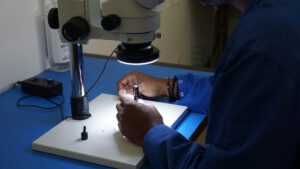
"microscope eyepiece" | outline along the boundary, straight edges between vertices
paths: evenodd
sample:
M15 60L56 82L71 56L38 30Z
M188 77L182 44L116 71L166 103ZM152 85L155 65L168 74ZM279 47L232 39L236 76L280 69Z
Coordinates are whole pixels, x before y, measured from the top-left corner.
M80 17L73 17L67 22L63 25L62 31L64 38L70 42L76 42L76 41L85 39L89 34L90 32L89 24L84 18Z

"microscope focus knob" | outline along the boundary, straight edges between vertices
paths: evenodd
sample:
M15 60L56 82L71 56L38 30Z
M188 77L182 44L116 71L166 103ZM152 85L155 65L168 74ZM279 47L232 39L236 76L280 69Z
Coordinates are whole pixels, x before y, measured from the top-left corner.
M58 8L53 8L49 10L48 17L48 23L50 27L50 28L54 29L58 29L59 27L59 21L58 12Z
M108 15L104 17L103 18L101 22L102 27L107 31L110 31L115 29L121 25L121 18L118 16L114 14L110 14L112 15Z
M84 40L88 35L90 31L89 23L83 18L81 17L74 17L69 20L69 21L65 23L62 29L62 33L65 39L69 41L70 42L75 42L79 40Z

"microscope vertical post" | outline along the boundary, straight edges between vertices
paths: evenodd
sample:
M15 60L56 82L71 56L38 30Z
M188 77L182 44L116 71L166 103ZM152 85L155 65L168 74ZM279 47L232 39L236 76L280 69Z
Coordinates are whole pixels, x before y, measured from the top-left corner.
M78 120L83 120L88 118L92 115L89 112L88 97L86 93L85 93L83 69L83 52L82 45L77 43L72 43L71 46L71 84L72 82L71 104L72 118Z

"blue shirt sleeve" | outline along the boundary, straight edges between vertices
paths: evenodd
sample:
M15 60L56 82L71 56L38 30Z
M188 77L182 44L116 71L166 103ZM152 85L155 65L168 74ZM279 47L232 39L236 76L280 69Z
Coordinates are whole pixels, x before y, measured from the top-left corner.
M212 88L212 83L211 85L212 77L214 76L202 77L192 74L187 74L185 75L178 75L177 77L178 81L179 93L180 99L179 100L175 102L175 104L184 105L188 107L190 111L204 113L208 111L208 107L209 107Z
M178 169L197 168L201 160L205 150L202 146L196 143L188 141L187 139L174 130L164 125L157 125L148 132L144 138L144 146L143 146L146 157L150 163L151 167L154 169Z
M285 168L290 165L291 161L295 161L294 156L296 152L295 147L298 143L299 139L298 135L299 131L299 89L293 78L281 67L268 58L258 53L249 51L242 51L237 54L237 58L228 62L222 71L219 72L214 82L214 89L212 93L210 110L209 115L209 125L207 133L207 144L205 148L199 144L188 141L176 131L163 125L156 126L147 133L144 139L144 152L152 168L159 169L180 169L184 168L193 169L264 169L268 168L279 169Z

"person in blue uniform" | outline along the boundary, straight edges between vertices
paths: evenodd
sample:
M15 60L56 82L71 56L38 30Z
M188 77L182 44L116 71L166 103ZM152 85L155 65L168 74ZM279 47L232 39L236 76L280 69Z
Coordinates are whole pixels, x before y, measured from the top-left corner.
M121 133L135 144L142 146L145 154L153 169L285 169L300 169L300 18L300 0L205 0L204 3L211 5L217 5L225 3L233 4L241 10L243 14L238 25L232 35L215 73L211 78L201 78L192 74L184 75L178 75L176 79L161 79L138 72L133 72L127 75L118 82L121 103L117 105L118 112L117 117ZM134 84L138 84L142 94L149 97L166 96L178 99L175 103L185 105L195 112L202 112L208 109L208 127L206 141L206 145L202 145L189 141L174 130L164 125L163 120L156 108L136 102L126 97L125 93L130 93Z

